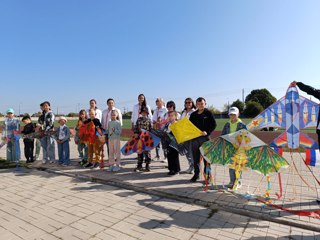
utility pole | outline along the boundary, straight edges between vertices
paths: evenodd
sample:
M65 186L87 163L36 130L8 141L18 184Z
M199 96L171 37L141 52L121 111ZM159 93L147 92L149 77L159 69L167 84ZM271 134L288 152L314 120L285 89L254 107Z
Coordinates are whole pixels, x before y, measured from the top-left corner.
M244 87L242 90L242 101L244 104Z

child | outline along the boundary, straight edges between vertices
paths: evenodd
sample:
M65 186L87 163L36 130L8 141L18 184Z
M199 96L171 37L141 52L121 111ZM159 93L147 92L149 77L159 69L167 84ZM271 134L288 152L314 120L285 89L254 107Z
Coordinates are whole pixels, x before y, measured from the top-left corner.
M77 145L77 149L79 154L79 156L81 159L82 160L78 163L82 166L86 164L88 159L88 147L86 143L82 142L82 141L79 136L79 130L80 128L83 124L86 119L87 121L87 114L86 110L82 109L79 113L79 118L77 124L75 128L76 133L75 134L74 140Z
M179 174L180 170L179 156L179 152L168 144L166 144L167 146L167 151L168 167L169 171L168 175L174 175ZM164 131L165 131L172 136L174 136L169 128L170 125L177 121L177 113L174 111L169 111L168 114L168 118L169 122L166 125L164 129Z
M83 167L88 167L99 168L97 167L103 168L103 160L101 157L101 152L103 148L103 144L102 144L98 141L98 137L96 135L97 132L102 133L102 127L99 119L95 117L96 115L95 110L90 108L89 113L89 119L85 120L84 122L92 132L88 133L92 136L89 137L88 144L88 163ZM95 154L95 160L93 160L93 154Z
M33 153L34 149L34 138L27 138L27 137L23 139L24 145L24 152L26 160L26 163L30 163L34 161ZM24 135L30 134L35 132L36 124L31 122L31 119L29 115L25 115L22 119L22 121L25 125L21 133L26 134Z
M146 107L141 107L140 113L141 115L142 116L138 118L134 127L134 133L136 138L139 138L139 136L141 133L141 129L143 129L149 131L151 130L152 126L150 118L148 117L149 113L148 108ZM149 172L150 171L151 153L150 151L145 151L143 152L138 154L138 159L137 166L135 169L136 172L142 171L142 165L144 158L146 164L145 171Z
M60 125L60 127L58 128L55 136L57 140L58 147L58 151L59 159L58 163L63 166L67 166L70 165L70 150L69 146L70 134L70 130L66 125L67 120L65 117L61 116L58 122Z
M50 103L46 101L42 103L43 111L42 115L43 125L43 131L45 132L45 136L41 138L41 145L43 149L43 164L46 164L49 159L50 163L54 163L55 157L55 148L54 137L49 133L53 132L54 124L54 119L55 117L52 111L51 112Z
M16 132L20 132L20 126L18 118L14 118L14 110L10 107L6 112L6 117L4 121L4 123L2 137L7 143L6 155L7 161L9 161L16 162L20 160L20 154L19 139L15 136Z
M247 129L245 124L243 123L239 117L239 109L236 107L231 107L228 114L230 119L224 126L222 131L222 135L223 135L235 132L242 129ZM229 171L230 181L228 185L229 188L232 189L240 188L241 186L241 182L239 181L237 186L234 186L236 178L235 171L234 169L230 168L229 167Z
M109 164L110 166L108 170L116 172L120 170L120 156L121 158L120 151L120 142L121 128L121 124L119 120L118 119L118 111L116 110L112 110L111 113L111 121L109 121L108 126L108 136L109 156ZM114 166L115 162L115 156L116 158L116 166Z

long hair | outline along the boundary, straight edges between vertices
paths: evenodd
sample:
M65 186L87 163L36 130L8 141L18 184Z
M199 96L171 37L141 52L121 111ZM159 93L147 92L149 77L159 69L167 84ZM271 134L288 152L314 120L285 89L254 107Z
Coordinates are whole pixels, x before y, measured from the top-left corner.
M196 106L193 100L191 99L193 98L187 97L184 102L184 105L186 105L187 100L188 102L189 100L192 104L192 108L196 109ZM186 111L187 110L186 106L184 107L183 111Z
M141 107L143 106L146 107L147 105L147 103L145 95L141 93L141 94L138 95L138 100L142 95L144 97L144 101L142 102Z

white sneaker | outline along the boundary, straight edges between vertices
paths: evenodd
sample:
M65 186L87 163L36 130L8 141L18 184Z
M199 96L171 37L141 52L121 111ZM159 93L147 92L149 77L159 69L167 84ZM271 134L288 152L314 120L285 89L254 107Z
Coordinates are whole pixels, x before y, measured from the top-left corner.
M114 166L112 170L113 172L117 172L120 171L121 168L118 166Z

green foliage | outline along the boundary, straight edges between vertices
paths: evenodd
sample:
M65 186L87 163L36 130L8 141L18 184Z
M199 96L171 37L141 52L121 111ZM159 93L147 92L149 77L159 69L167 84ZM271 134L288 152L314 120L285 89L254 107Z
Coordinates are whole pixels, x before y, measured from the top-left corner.
M68 114L67 117L78 117L79 114L77 113L72 113L72 112Z
M209 111L210 110L213 114L219 114L222 112L220 111L212 105L208 105L207 107Z
M263 88L265 89L260 89L252 90L250 94L246 97L245 102L246 104L249 102L254 102L258 103L265 109L275 102L276 102L276 99L267 89Z
M264 110L260 103L252 101L250 101L246 103L246 108L245 106L244 112L243 112L246 117L252 118L256 116Z
M231 106L232 107L237 107L239 110L240 114L243 113L245 106L245 104L241 101L238 99L232 103Z

